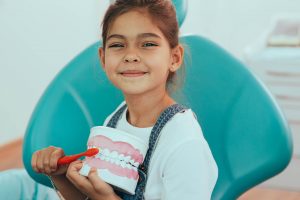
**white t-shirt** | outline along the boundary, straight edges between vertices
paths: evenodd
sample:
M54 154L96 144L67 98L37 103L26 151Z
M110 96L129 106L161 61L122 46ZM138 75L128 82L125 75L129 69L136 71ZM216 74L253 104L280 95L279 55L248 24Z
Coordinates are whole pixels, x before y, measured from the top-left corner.
M218 169L209 147L202 133L200 126L191 109L189 109L182 113L177 113L165 126L161 131L160 138L151 158L148 170L148 178L144 195L146 200L209 200L218 177ZM126 108L119 120L116 128L127 132L135 136L140 138L148 143L152 127L143 128L139 128L132 125L127 121L126 116L127 108ZM112 114L107 117L103 125L106 126L112 116L125 102L123 102Z

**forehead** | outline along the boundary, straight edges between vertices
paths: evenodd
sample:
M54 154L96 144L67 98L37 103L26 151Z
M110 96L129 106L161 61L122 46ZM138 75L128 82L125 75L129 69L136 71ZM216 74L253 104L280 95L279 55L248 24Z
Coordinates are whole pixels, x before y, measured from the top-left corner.
M144 10L134 10L127 12L117 17L112 23L109 29L107 36L109 37L109 35L114 34L118 34L123 35L126 37L135 37L141 33L153 33L160 36L161 38L165 38L163 34L157 25L149 14Z

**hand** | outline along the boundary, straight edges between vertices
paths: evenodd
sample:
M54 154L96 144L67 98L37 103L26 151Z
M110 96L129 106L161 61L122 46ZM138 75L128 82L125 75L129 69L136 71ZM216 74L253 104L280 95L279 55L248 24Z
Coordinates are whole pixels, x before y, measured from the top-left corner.
M80 160L71 163L68 168L66 176L73 185L83 193L87 195L90 198L100 200L109 200L120 199L114 192L113 188L99 177L97 173L97 169L93 168L91 169L89 174L88 177L83 176L79 174L79 170L82 168L83 164L84 163Z
M44 149L37 151L33 153L31 163L33 170L37 172L38 173L43 173L49 175L58 175L65 174L67 170L68 166L69 165L65 165L59 166L57 164L58 159L64 156L64 151L60 148L52 146L51 146Z

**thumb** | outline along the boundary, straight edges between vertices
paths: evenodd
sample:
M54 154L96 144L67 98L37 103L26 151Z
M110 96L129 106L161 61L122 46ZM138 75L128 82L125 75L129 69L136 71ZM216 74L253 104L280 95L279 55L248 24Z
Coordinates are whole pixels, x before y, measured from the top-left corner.
M91 168L90 172L89 173L88 178L90 182L94 188L97 193L102 194L104 195L113 193L113 189L105 182L101 179L96 168Z
M90 170L89 175L88 173L88 178L94 187L100 184L102 184L103 181L102 181L98 175L98 173L97 169L92 167Z
M53 172L52 171L52 175L58 175L65 174L68 168L68 165L61 165L63 166L59 166L57 170Z

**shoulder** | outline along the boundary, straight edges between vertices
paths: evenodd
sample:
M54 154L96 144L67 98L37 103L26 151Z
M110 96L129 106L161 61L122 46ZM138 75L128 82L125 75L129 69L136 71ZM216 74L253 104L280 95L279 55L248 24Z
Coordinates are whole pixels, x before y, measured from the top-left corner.
M201 152L208 155L211 155L210 147L205 138L202 131L201 127L196 118L192 110L188 108L185 112L177 113L165 126L162 130L160 136L157 146L157 151L159 151L161 155L166 159L172 155L179 149L182 151L190 152L190 154L197 154Z
M108 118L107 116L104 122L103 125L104 126L106 126L107 125L109 121L112 117L122 106L126 104L126 102L124 101L122 102L121 102L115 110L109 115L108 114Z
M160 137L157 146L157 150L165 153L161 154L167 157L174 153L177 149L181 149L193 147L197 146L201 148L210 149L203 135L201 127L193 113L192 109L188 109L184 112L178 113L165 125L161 131Z
M185 112L180 112L175 115L165 126L163 131L166 136L170 136L180 138L186 140L194 139L199 138L197 139L202 139L203 136L201 127L192 109L187 109L183 111Z

